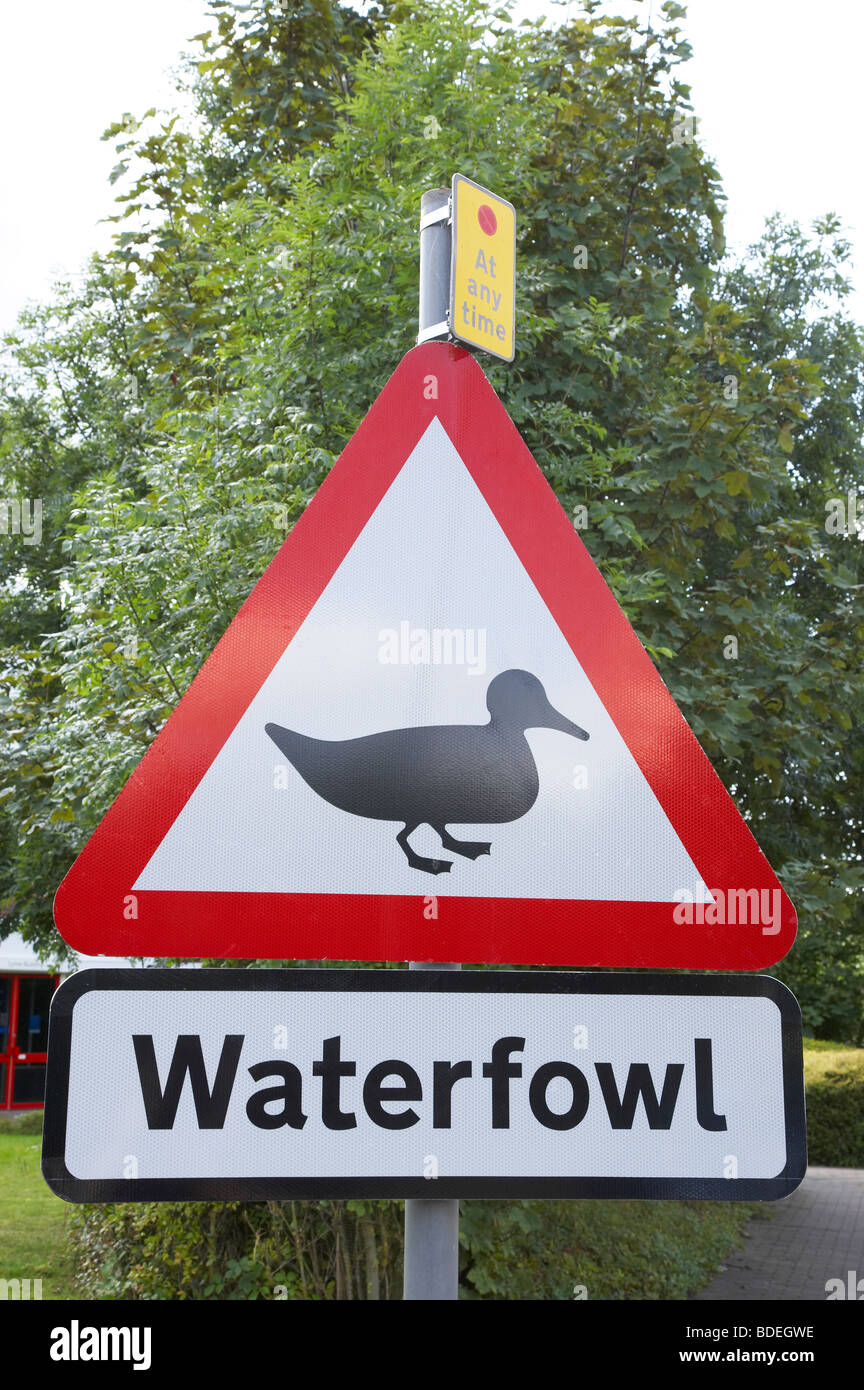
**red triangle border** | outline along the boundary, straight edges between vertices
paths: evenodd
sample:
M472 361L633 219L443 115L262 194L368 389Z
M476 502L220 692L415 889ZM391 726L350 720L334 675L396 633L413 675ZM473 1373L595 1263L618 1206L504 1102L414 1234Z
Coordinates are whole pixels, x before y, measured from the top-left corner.
M319 960L446 961L549 965L761 970L788 952L796 931L795 910L480 367L468 351L434 342L408 352L305 511L63 881L55 899L55 920L66 941L86 954ZM333 575L430 423L437 416L620 732L699 872L711 890L779 892L780 926L675 923L670 904L518 899L477 899L435 894L436 919L430 900L437 883L418 885L417 896L132 891L132 886ZM430 399L429 378L436 378L437 397Z

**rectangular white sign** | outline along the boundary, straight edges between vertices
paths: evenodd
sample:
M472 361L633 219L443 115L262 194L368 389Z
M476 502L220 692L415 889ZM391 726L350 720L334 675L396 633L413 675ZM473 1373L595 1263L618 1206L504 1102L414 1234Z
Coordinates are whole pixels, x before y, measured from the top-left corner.
M590 1196L773 1199L789 1194L802 1179L806 1167L800 1013L790 991L772 978L554 972L297 970L90 970L72 977L53 996L49 1044L43 1172L53 1191L72 1201L385 1196Z

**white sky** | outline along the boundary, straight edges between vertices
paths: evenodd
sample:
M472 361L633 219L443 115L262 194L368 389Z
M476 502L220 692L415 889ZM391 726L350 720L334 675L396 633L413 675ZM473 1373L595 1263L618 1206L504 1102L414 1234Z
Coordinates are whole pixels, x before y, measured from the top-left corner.
M99 141L103 129L122 114L174 103L170 70L188 37L209 27L206 0L148 0L144 6L125 0L41 0L37 7L5 2L0 13L0 121L4 194L0 208L0 333L13 327L17 312L27 300L45 298L57 276L74 274L91 250L108 246L110 228L98 222L112 211L112 190L106 179L116 160L113 144ZM776 209L806 222L828 209L838 211L849 231L855 252L855 316L864 321L864 190L860 142L862 128L860 58L864 36L864 6L852 0L692 0L684 26L695 52L686 74L700 121L699 138L718 163L728 197L727 238L737 246L755 238L766 215ZM645 15L648 0L610 0L606 8ZM520 0L519 14L549 12L542 0Z
M108 175L116 163L115 141L101 142L101 133L127 110L138 116L150 107L176 104L170 72L188 37L208 29L206 0L63 0L40 0L37 5L0 0L0 123L4 196L0 200L0 332L13 328L17 313L27 300L47 297L56 278L76 272L93 250L109 247L112 228L98 222L112 213L115 190L108 183Z

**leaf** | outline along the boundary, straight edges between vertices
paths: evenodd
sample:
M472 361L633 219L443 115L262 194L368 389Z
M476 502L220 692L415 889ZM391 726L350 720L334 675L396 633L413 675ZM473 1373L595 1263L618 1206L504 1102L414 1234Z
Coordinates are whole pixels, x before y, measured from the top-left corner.
M792 434L792 427L789 423L785 423L780 430L777 440L778 445L784 452L789 453L793 452L795 445L795 441Z
M742 494L750 496L750 480L748 474L739 468L724 474L721 479L729 495L734 497Z

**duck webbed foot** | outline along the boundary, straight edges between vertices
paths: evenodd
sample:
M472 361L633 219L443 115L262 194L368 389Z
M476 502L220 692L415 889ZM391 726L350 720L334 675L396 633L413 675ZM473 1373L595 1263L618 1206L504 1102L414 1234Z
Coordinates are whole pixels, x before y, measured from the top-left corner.
M433 827L439 835L444 849L473 860L485 854L491 854L491 842L464 842L457 840L450 835L445 826L435 826Z
M410 845L408 838L413 831L418 828L419 823L412 825L406 824L396 838L406 857L410 867L433 874L449 872L451 865L451 861L431 859L418 855Z

